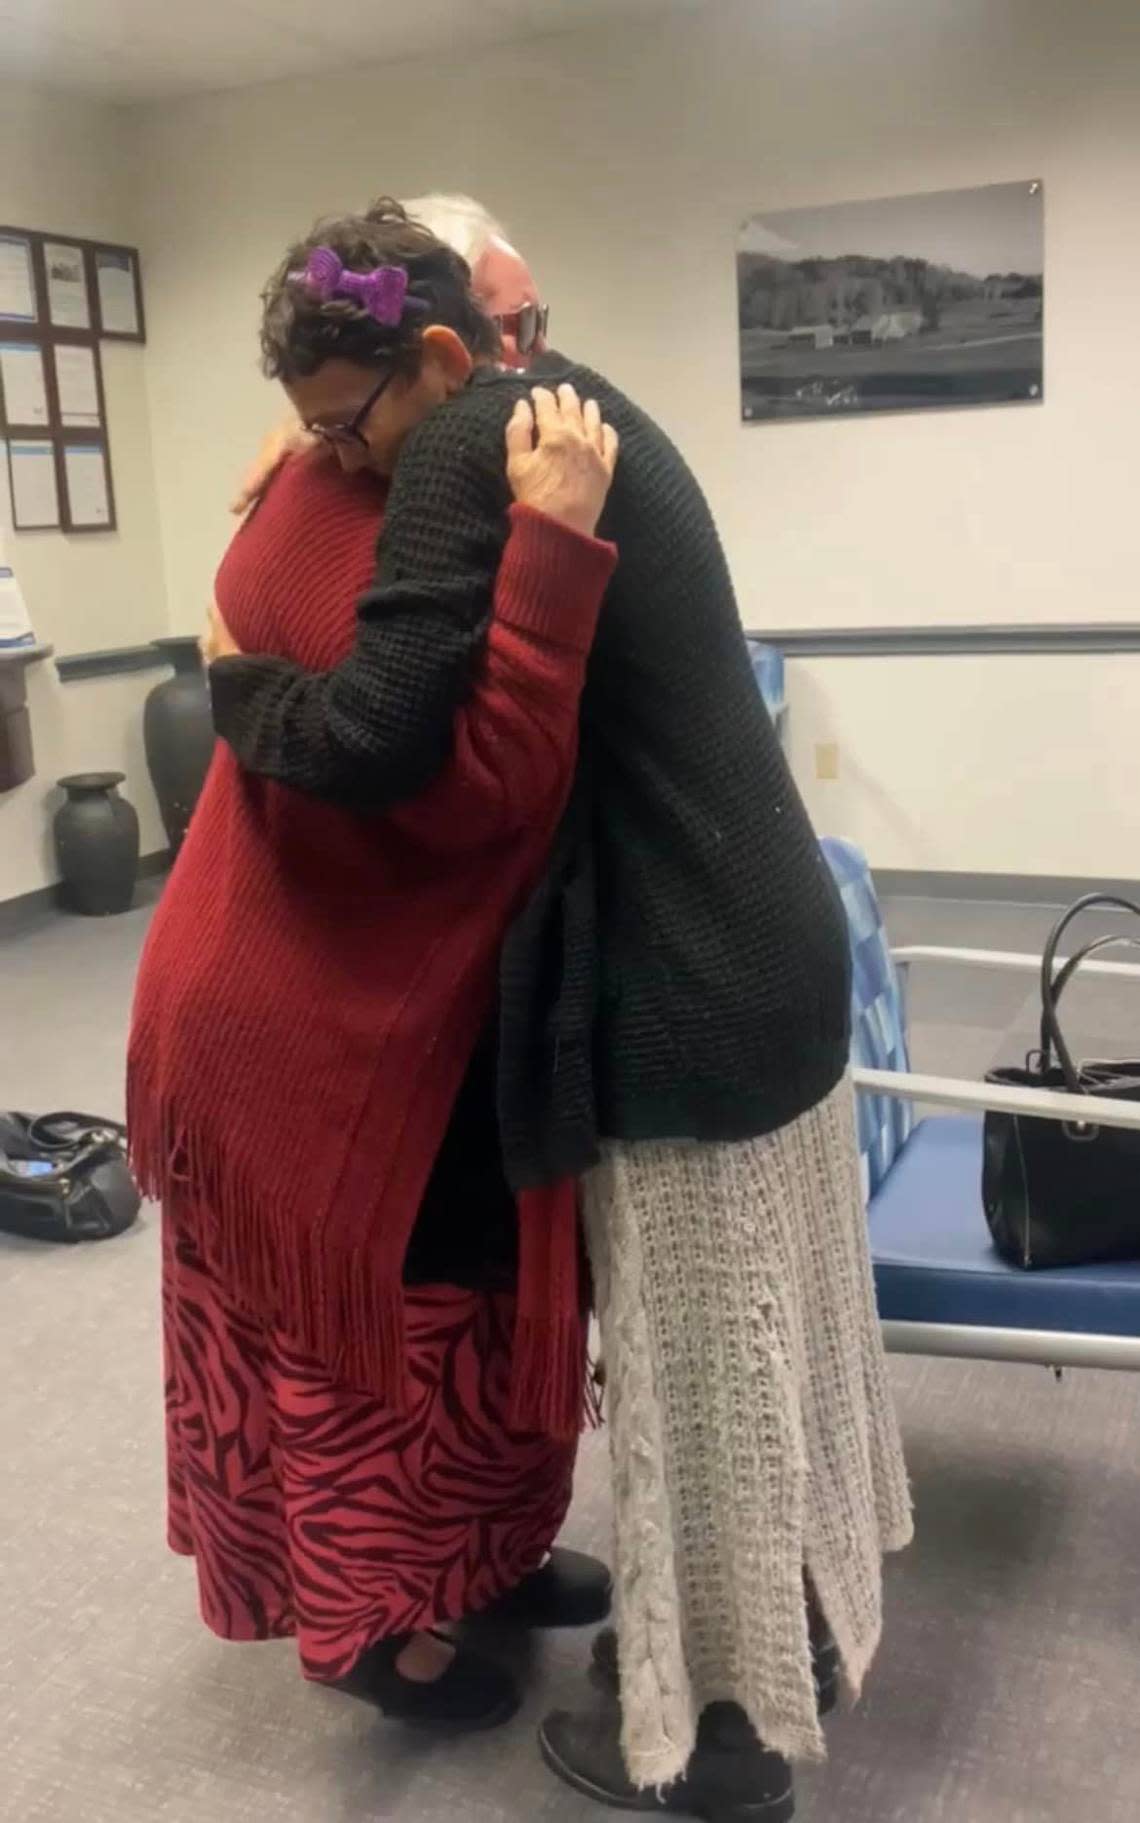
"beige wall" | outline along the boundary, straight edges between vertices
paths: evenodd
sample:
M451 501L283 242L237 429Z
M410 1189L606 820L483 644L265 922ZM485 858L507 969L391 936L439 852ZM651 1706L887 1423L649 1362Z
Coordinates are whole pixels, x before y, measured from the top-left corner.
M1140 317L1140 244L1133 229L1140 184L1140 8L1131 0L861 0L748 0L659 30L592 32L443 65L416 64L159 106L140 115L139 154L153 339L148 354L168 588L176 627L196 624L226 532L225 488L277 407L256 368L257 289L286 241L320 212L358 203L369 191L468 187L508 220L553 302L556 344L606 369L666 424L694 463L720 519L748 626L1134 617L1138 531L1132 326ZM1033 177L1046 180L1048 239L1046 406L752 428L739 424L733 254L736 222L756 209ZM1128 731L1140 715L1140 659L824 663L792 668L793 752L819 824L864 842L879 865L1123 874L1139 872L1131 803L1105 789L1105 778L1131 765ZM815 742L841 742L839 784L813 781ZM1042 725L1039 692L1055 709L1058 733ZM1001 819L990 788L1003 779Z
M121 532L109 539L17 538L14 553L40 632L65 652L197 627L228 530L225 494L278 404L256 371L257 290L285 242L313 217L383 188L469 187L509 221L554 303L557 344L606 369L664 422L691 458L719 516L748 626L1135 618L1138 528L1130 335L1140 310L1140 254L1132 224L1140 180L1140 9L1129 0L927 0L726 2L657 31L593 31L451 63L419 63L122 112L17 91L0 95L0 219L142 241L151 344L105 351ZM1039 176L1047 193L1047 401L1044 407L748 428L738 423L733 247L736 222L755 209ZM1128 778L1140 699L1140 658L810 661L790 667L792 756L819 825L861 840L880 866L1126 875L1140 871ZM138 712L149 678L60 687L47 666L32 677L40 777L0 802L0 898L50 878L44 790L59 770L97 762L127 769L149 847L160 839L139 753ZM814 780L817 743L839 742L840 779Z
M819 829L856 838L879 866L954 872L1058 874L1098 878L1140 877L1140 814L1137 810L1137 768L1132 759L1140 710L1140 656L1082 655L1069 659L1001 655L926 659L911 657L798 660L789 667L789 743L792 765L807 790ZM838 742L843 762L836 783L812 783L816 741Z
M151 446L144 349L104 343L102 357L118 519L117 533L70 537L53 531L4 535L39 637L62 654L144 641L167 628L154 461ZM0 223L133 242L133 123L118 111L13 85L0 85ZM52 781L67 771L90 767L125 771L127 792L141 814L144 853L159 849L163 840L141 750L140 706L154 675L61 686L52 665L43 664L28 672L37 766L37 777L16 791L0 795L0 901L36 889L54 878L49 818L57 800ZM0 512L7 512L7 476L0 477Z

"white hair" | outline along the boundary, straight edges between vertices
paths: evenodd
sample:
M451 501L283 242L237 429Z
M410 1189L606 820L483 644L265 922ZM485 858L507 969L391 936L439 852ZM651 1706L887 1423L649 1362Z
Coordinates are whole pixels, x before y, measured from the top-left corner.
M404 201L403 205L410 217L459 254L473 270L493 239L507 240L503 226L486 208L471 197L461 194L433 193Z

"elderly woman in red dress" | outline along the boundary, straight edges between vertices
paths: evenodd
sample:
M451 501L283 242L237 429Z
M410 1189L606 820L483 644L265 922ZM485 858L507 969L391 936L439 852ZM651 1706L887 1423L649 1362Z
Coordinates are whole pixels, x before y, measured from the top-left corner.
M616 438L566 390L521 406L509 426L501 506L510 528L490 600L474 580L439 617L438 639L484 647L471 695L455 716L450 756L425 790L388 813L326 805L245 773L222 745L150 934L138 983L128 1071L132 1147L142 1182L163 1201L170 1545L196 1560L204 1620L227 1640L297 1636L304 1674L369 1695L387 1714L423 1724L485 1726L507 1718L518 1699L508 1674L436 1630L491 1607L535 1625L602 1619L610 1597L605 1566L551 1548L569 1504L585 1350L574 1212L516 1203L504 1177L497 1130L491 1012L498 952L506 928L542 867L574 774L580 689L614 550L593 536L616 461ZM238 646L321 671L351 652L358 613L392 621L436 614L430 590L401 588L402 553L382 544L383 576L372 584L389 471L412 428L495 353L495 330L472 304L464 264L411 222L391 220L373 271L308 275L346 299L297 362L323 375L327 405L309 423L328 450L286 464L235 537L217 578L218 611ZM360 381L378 346L386 353L380 380Z

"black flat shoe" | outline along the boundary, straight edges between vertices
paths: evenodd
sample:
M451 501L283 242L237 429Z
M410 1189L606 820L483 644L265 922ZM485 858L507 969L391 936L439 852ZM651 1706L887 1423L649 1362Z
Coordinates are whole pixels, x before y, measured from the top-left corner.
M439 1678L429 1683L416 1682L399 1674L395 1662L407 1641L403 1638L383 1641L365 1653L349 1675L335 1687L376 1706L385 1717L418 1728L448 1733L478 1732L507 1723L519 1709L520 1695L513 1677L501 1667L462 1646L456 1646L451 1664Z
M730 1705L714 1705L702 1715L697 1748L682 1779L664 1790L638 1790L627 1777L620 1745L620 1714L611 1703L602 1713L589 1717L575 1717L559 1711L546 1719L539 1731L540 1750L548 1767L574 1790L611 1808L644 1814L682 1814L702 1819L704 1823L791 1823L795 1807L791 1770L786 1760L763 1747L741 1711Z
M822 1719L832 1713L838 1705L840 1674L839 1654L834 1641L824 1622L812 1615L809 1622L813 1674L816 1688L818 1713ZM595 1682L611 1692L617 1692L620 1686L617 1637L613 1628L607 1628L598 1634L593 1646L591 1671Z
M610 1570L596 1558L556 1547L544 1564L487 1610L482 1618L534 1629L570 1628L597 1625L609 1616L612 1605L613 1586Z

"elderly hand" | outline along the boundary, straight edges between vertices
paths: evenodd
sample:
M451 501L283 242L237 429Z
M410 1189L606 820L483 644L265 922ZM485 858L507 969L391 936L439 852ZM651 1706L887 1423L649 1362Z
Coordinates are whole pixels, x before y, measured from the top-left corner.
M573 386L563 383L556 394L539 386L532 390L533 404L520 400L507 427L507 478L516 499L590 537L595 533L614 473L618 452L618 433L603 421L597 403L589 399L583 407Z
M238 492L231 503L231 512L240 516L259 500L274 475L287 458L311 449L317 441L304 427L297 418L293 417L275 429L264 441L253 463L245 474Z
M242 656L241 649L233 638L215 601L211 607L206 630L200 642L200 649L204 663L209 667L219 658Z

